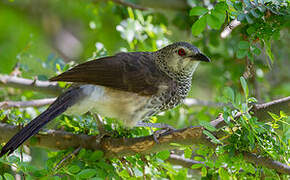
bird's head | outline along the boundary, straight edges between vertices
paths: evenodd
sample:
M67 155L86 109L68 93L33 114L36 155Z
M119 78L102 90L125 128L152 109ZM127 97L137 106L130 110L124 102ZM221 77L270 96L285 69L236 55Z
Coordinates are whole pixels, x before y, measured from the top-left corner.
M198 65L200 61L209 62L210 62L210 59L206 56L202 54L198 48L189 43L185 42L177 42L172 44L171 44L157 51L156 52L156 57L155 59L163 71L165 71L178 76L191 76L195 70Z

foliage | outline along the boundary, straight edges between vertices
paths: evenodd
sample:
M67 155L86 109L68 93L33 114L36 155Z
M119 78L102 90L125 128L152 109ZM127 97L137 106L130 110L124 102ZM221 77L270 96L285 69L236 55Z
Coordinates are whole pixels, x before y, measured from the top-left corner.
M249 112L254 103L267 101L281 97L289 96L290 81L289 66L289 1L283 0L212 0L207 3L200 1L188 1L192 6L190 10L178 12L141 11L107 2L74 1L64 0L44 1L28 0L24 1L0 1L0 53L0 68L0 74L11 73L17 63L22 77L46 80L53 75L61 73L83 60L88 60L122 51L153 51L171 42L184 40L192 42L213 60L212 65L201 65L194 76L193 85L189 97L197 98L230 104L220 108L207 106L193 107L183 105L158 115L150 120L166 123L178 128L194 125L201 125L207 129L203 132L217 147L213 149L203 145L197 146L186 146L175 144L176 148L173 152L183 154L185 158L192 158L205 164L196 164L189 168L179 167L167 162L171 152L167 150L154 154L105 159L103 152L83 149L61 164L61 160L72 153L74 149L55 151L31 147L31 153L27 152L27 147L19 148L12 156L0 158L0 179L13 179L16 174L23 175L27 179L131 179L154 178L183 179L187 178L222 179L258 179L265 177L272 179L287 179L287 175L280 175L273 170L246 162L242 156L243 152L257 153L289 165L289 148L290 138L289 117L282 111L278 114L270 114L273 119L268 122L260 121ZM98 131L96 123L91 113L80 116L72 116L62 115L49 124L48 128L59 129L79 134L98 135ZM17 108L0 110L0 121L16 125L22 125L27 123L47 107L39 108ZM105 117L105 129L111 132L114 137L139 137L151 134L151 130L147 128L124 129L115 119ZM49 95L31 91L0 87L0 100L28 100L48 97ZM220 33L234 19L241 21L241 25L235 28L227 38L221 38ZM217 117L221 113L227 125L219 130L208 123ZM223 136L217 137L216 132L223 130ZM32 10L36 7L41 7L43 11ZM68 42L60 37L70 37ZM66 87L66 83L60 83L61 87ZM236 117L239 111L241 116Z

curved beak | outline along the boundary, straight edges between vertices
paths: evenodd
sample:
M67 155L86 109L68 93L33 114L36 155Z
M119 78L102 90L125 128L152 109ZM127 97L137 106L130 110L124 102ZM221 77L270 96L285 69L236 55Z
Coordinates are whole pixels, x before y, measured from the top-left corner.
M193 56L191 56L193 60L195 60L207 62L211 62L211 60L206 56L201 53L199 53Z

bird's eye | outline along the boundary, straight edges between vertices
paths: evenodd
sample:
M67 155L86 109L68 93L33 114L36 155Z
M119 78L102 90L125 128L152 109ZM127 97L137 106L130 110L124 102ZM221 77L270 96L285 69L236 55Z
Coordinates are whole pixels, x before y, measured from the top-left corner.
M183 56L187 54L186 53L184 49L182 48L178 50L178 54L179 56Z

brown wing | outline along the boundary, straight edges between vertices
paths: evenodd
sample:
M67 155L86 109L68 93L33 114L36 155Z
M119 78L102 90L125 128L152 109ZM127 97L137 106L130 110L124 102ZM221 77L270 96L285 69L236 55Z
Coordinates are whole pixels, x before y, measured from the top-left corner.
M50 81L57 81L74 82L99 85L110 87L115 89L133 92L138 93L144 95L152 95L158 92L158 86L162 75L155 67L150 53L142 52L138 52L136 53L120 53L114 56L102 58L86 62L87 63L80 64L69 70L57 76L50 79Z

